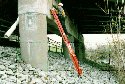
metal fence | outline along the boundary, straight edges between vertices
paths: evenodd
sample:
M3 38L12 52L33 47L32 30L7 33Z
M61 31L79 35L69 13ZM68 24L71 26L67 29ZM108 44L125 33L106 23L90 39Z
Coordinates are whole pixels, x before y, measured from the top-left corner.
M50 39L48 36L48 51L57 52L58 52L62 53L63 51L62 47L62 43L60 42L54 41L56 40ZM2 36L0 31L0 40L2 38L8 40L7 42L15 42L19 43L19 39L20 40L18 36L16 35L12 35L8 38L4 38L2 33ZM6 45L6 40L4 44ZM5 32L4 31L4 33L5 33ZM13 46L14 46L14 45L13 44Z
M54 41L56 40L50 39L48 36L48 51L57 52L61 52L62 54L63 50L62 47L62 43L60 42Z

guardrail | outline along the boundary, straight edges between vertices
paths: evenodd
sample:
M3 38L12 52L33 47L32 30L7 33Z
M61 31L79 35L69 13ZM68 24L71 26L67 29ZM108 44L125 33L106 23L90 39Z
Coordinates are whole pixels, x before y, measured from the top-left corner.
M63 50L62 47L62 43L60 42L58 42L48 37L48 50L54 52L61 52L62 54Z

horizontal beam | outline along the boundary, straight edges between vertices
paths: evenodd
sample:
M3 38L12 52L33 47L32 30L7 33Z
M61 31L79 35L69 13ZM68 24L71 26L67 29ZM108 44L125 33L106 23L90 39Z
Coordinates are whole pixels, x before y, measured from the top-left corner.
M108 0L114 2L118 2L122 3L122 0Z
M79 22L84 22L82 23L86 22L85 23L89 22L90 25L90 22L97 23L106 23L115 22L117 21L102 21L90 20L82 20Z
M89 8L77 7L72 7L72 9L79 10L84 10L97 11L103 11L98 8Z
M83 16L92 17L100 17L103 18L101 17L108 18L111 16L106 16L100 15L85 15Z
M85 26L90 27L96 27L103 26L101 27L106 26L108 25L106 25L82 25L82 27L87 27Z
M15 47L20 47L20 46L19 42L12 41L8 41L10 40L6 38L0 38L0 46L4 46Z
M0 19L0 22L4 22L9 24L13 24L13 23L3 19Z
M9 28L9 27L4 25L0 25L0 26L5 28Z

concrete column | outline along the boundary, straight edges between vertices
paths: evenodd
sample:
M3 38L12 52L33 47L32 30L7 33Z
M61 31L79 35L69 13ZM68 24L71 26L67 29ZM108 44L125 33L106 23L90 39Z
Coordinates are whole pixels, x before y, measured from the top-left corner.
M62 41L63 51L64 56L66 59L70 59L69 53L67 48L64 42L65 41ZM71 44L73 49L74 49L74 53L75 52L74 41L74 37L72 36L68 36L68 40L69 40Z
M47 37L47 22L46 18L47 8L47 1L49 0L18 0L18 6L19 22L19 27L20 39L20 43L22 58L23 58L25 62L30 64L34 67L39 68L45 71L49 70L48 69L48 54Z
M79 40L77 39L75 39L75 45L74 43L75 47L75 52L77 57L79 61L83 61L85 57L85 50L84 39L82 35L83 34L79 35Z

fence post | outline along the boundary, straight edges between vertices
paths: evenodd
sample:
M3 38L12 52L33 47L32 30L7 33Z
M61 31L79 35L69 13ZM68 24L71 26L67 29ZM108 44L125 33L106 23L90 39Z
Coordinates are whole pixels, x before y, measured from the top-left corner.
M55 46L56 46L56 53L58 49L57 48L58 48L56 44Z

